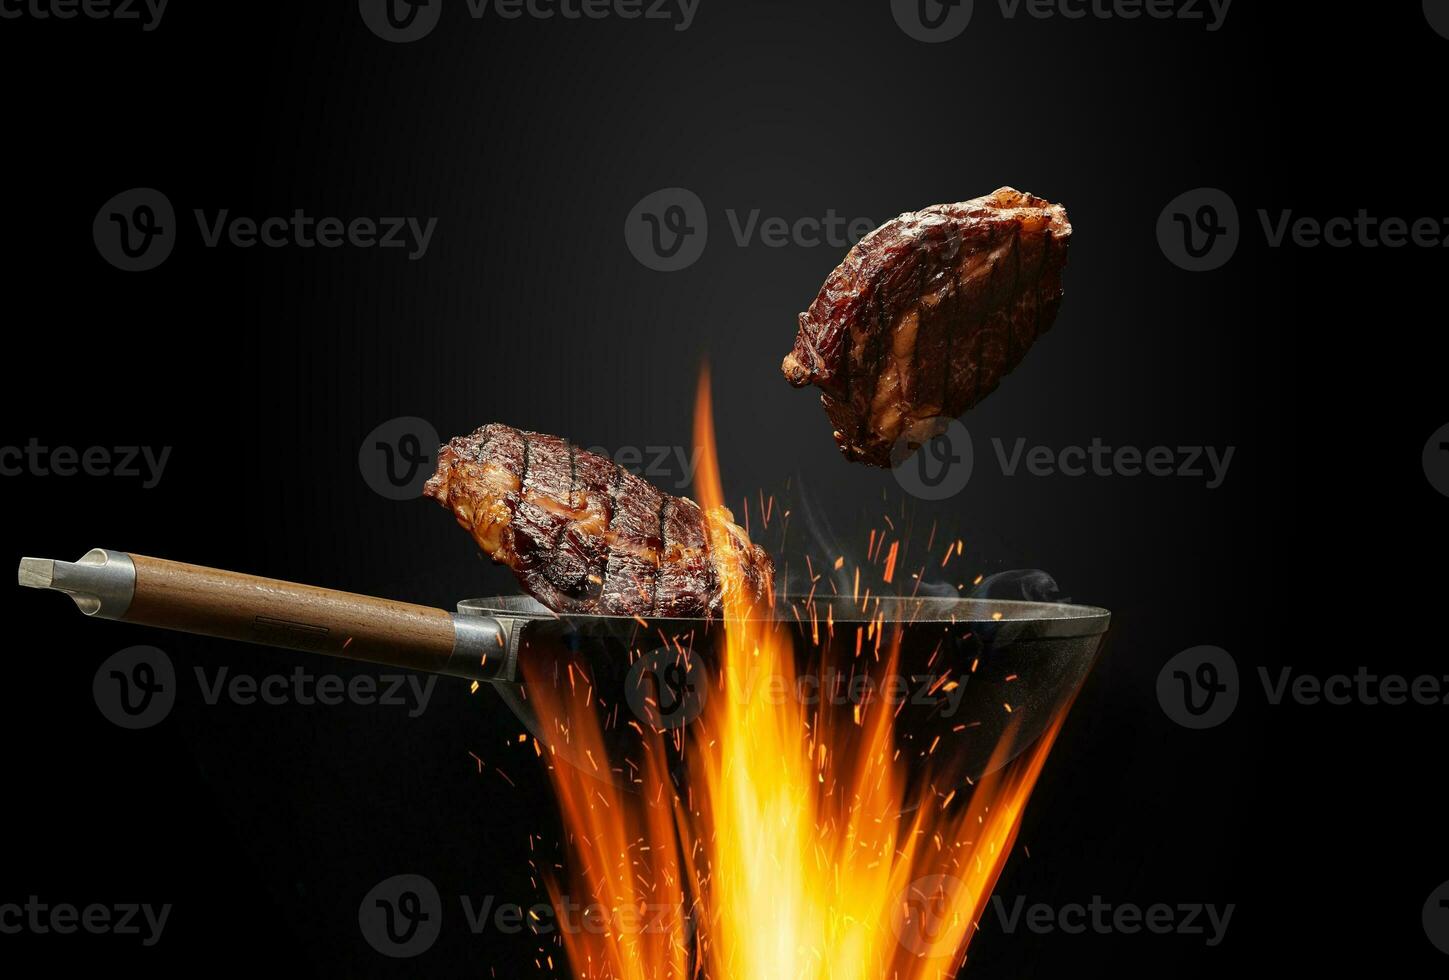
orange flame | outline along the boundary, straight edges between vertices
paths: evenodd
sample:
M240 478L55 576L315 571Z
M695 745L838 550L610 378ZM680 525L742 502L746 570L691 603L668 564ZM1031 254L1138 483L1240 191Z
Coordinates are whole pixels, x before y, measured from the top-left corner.
M594 906L593 927L560 928L558 937L575 977L585 980L934 980L956 975L987 899L1014 845L1022 813L1065 716L1064 706L1024 755L1007 760L1015 720L997 745L988 772L962 801L931 789L932 780L908 781L895 743L894 710L883 698L843 710L777 696L796 689L795 640L781 620L744 607L736 594L724 610L724 641L718 653L720 688L686 731L661 731L629 721L644 745L642 761L610 761L603 732L619 713L598 701L591 678L528 678L535 706L551 728L546 757L567 833L568 871L547 877L554 902ZM706 369L698 389L693 435L700 454L695 497L706 510L724 505ZM877 635L890 626L883 664L893 671L900 650L900 630L880 620L871 626ZM689 777L681 786L670 777L669 748L687 756ZM858 635L841 647L861 656ZM565 745L572 762L560 760L558 746ZM692 655L676 641L681 660Z

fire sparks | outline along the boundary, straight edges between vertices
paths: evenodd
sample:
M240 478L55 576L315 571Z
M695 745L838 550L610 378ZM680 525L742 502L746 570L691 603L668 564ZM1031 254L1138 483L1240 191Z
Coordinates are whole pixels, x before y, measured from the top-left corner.
M979 779L954 779L952 741L981 723L962 723L913 746L901 741L897 723L902 704L878 696L842 704L774 696L812 680L824 691L829 677L865 684L878 672L895 677L903 628L858 592L861 621L843 624L811 600L788 616L743 606L742 592L727 590L723 629L706 701L678 728L626 722L642 743L642 755L622 762L611 755L608 731L617 713L599 701L593 678L569 666L566 679L526 677L546 729L533 744L544 760L562 813L570 855L565 872L546 881L553 899L584 895L603 911L600 928L558 932L571 972L580 980L932 980L956 975L993 886L1013 849L1023 811L1066 713L1060 708L1023 752L1011 750L1022 716L1011 711ZM706 374L700 380L694 435L700 455L695 497L705 510L724 505ZM936 664L939 643L925 687L932 697L955 697L975 674L980 661ZM868 550L874 562L883 554L887 584L894 578L901 545L872 530ZM664 636L672 669L692 677L692 647ZM809 672L797 672L797 655L806 638L814 656ZM949 543L942 565L964 550L960 540ZM775 504L762 498L758 512L767 524ZM907 761L925 775L907 774ZM657 694L645 699L658 712Z

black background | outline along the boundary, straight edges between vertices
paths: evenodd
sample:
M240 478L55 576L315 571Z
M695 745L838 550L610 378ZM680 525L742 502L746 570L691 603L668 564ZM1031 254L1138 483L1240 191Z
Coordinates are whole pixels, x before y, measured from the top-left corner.
M393 45L367 31L354 4L174 5L155 32L114 21L0 20L7 176L5 422L0 445L174 447L162 481L28 475L2 478L7 553L72 559L98 545L436 605L513 588L435 506L382 499L361 478L356 457L366 433L394 416L423 416L446 438L495 419L598 446L687 446L697 364L711 363L725 484L731 499L802 483L854 544L901 492L889 475L841 462L813 396L787 388L777 373L801 311L842 250L735 244L725 212L884 218L1010 184L1067 204L1075 229L1063 315L1015 374L966 419L978 443L978 474L959 498L913 507L964 536L973 569L1048 568L1072 597L1113 609L1114 629L1040 784L999 893L1050 902L1235 904L1222 945L1187 936L1007 935L985 922L964 976L1218 976L1242 967L1443 969L1419 922L1424 899L1449 876L1440 793L1445 707L1267 706L1256 668L1445 674L1440 618L1446 501L1425 480L1419 453L1448 415L1437 286L1449 250L1268 249L1255 211L1443 218L1441 70L1449 48L1413 2L1328 12L1315 5L1235 4L1218 32L1192 22L1006 19L984 2L959 40L926 46L898 30L886 2L704 0L688 32L652 21L472 20L453 2L430 37ZM331 976L535 974L529 937L468 933L452 899L439 943L419 961L384 960L359 935L357 903L376 882L407 871L429 876L444 894L532 903L526 840L554 823L546 784L493 695L443 680L420 718L394 707L205 705L189 676L196 665L261 675L292 670L295 655L82 619L61 596L6 592L5 822L0 901L174 903L158 945L120 936L0 935L0 963ZM1215 491L1192 479L1004 477L980 461L991 436L1040 444L1236 446L1228 481ZM246 215L437 216L430 252L416 263L397 251L203 248L192 210ZM105 656L137 642L162 646L184 676L176 711L154 730L122 732L96 711L90 681ZM1224 269L1192 275L1165 261L1153 231L1165 202L1199 185L1227 189L1242 213L1243 245ZM1199 643L1228 648L1244 674L1243 704L1222 728L1190 733L1164 717L1154 687L1165 660ZM176 252L154 272L120 273L96 253L90 223L110 196L139 185L164 191L181 217ZM658 274L634 261L620 232L639 198L669 185L693 189L709 208L710 245L689 270ZM349 677L369 669L308 661Z

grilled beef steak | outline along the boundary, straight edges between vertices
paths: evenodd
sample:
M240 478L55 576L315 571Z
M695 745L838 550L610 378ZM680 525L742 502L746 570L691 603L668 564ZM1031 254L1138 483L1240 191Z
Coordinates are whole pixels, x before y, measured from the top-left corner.
M827 280L807 312L800 314L798 335L781 368L792 386L817 385L838 445L846 458L884 467L902 461L895 444L912 451L940 431L945 420L960 415L986 397L1017 364L1037 337L1051 326L1062 299L1061 279L1072 229L1062 206L1004 187L987 197L904 214L863 238Z
M705 512L690 499L669 497L608 459L575 448L562 439L492 424L452 441L441 450L436 474L426 483L425 494L450 509L487 555L513 569L523 587L552 610L563 613L693 618L722 612L725 597L738 595L753 604L770 602L774 566L764 550L752 544L725 507Z

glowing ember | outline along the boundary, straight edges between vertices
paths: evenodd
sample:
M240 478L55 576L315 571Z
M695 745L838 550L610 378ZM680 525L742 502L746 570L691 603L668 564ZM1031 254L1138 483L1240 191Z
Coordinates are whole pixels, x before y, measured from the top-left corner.
M581 980L918 980L953 977L962 964L974 927L1013 847L1021 816L1065 714L1063 705L1027 749L1014 759L1008 750L1021 714L1007 720L983 777L960 793L940 737L913 745L896 730L901 704L879 697L846 702L778 696L806 680L894 676L903 630L858 591L861 623L840 623L808 601L785 615L728 604L710 698L686 726L658 730L621 717L618 706L600 703L592 678L571 663L565 682L551 676L527 676L531 699L549 726L542 749L563 816L569 860L564 873L546 882L556 905L591 906L594 916L558 934L572 973ZM695 497L704 509L723 505L706 373L696 404L695 441L701 453ZM691 672L695 637L661 637L657 629L640 622L632 658L663 641L671 670ZM952 697L978 664L935 664L931 696ZM607 733L622 725L632 727L644 747L637 759L611 757ZM871 536L869 552L883 552L888 583L896 570L898 543L885 544L891 529ZM819 656L805 679L796 676L797 644L810 636ZM774 500L759 506L761 521L768 521ZM946 548L946 561L964 547L955 540ZM687 778L670 764L681 757L687 765ZM950 727L948 739L976 725Z

